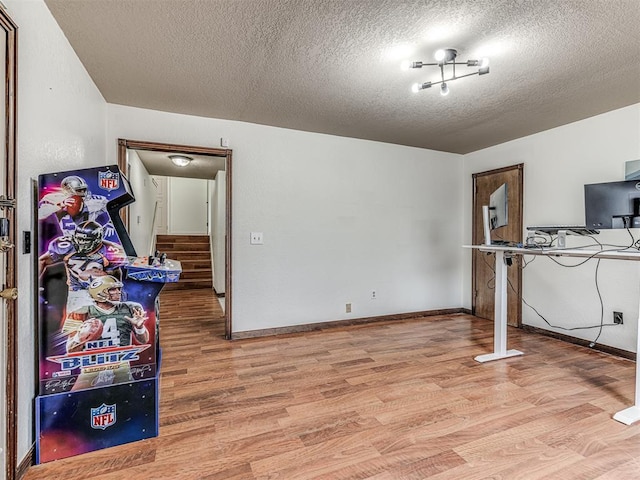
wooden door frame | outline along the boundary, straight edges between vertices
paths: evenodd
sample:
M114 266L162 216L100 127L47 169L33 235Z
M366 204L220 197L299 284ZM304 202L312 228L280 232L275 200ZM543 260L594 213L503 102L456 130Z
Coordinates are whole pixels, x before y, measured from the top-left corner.
M17 92L17 26L9 16L2 6L0 6L0 26L6 37L5 60L5 137L4 146L5 160L3 168L6 174L4 183L5 195L8 199L16 199L16 152ZM5 300L7 320L7 339L6 350L7 356L5 393L6 397L6 432L4 432L6 444L5 457L5 473L7 480L14 480L18 474L17 429L18 418L17 405L18 396L17 387L17 367L18 361L17 340L17 304L15 300ZM6 278L4 288L17 288L17 246L6 251ZM16 208L4 208L4 215L10 221L9 242L16 246Z
M226 192L225 221L225 305L224 311L225 315L225 339L232 339L232 238L232 150L207 147L182 145L123 139L118 139L118 167L128 178L127 149L155 151L170 153L196 154L214 156L225 157L225 178ZM124 207L122 214L125 226L129 227L128 222L129 218L128 207Z
M484 243L484 239L475 238L477 227L476 223L477 219L475 213L478 207L476 189L477 178L479 177L497 174L507 172L514 170L518 170L519 188L520 196L518 203L519 207L518 212L518 216L522 224L524 220L523 214L524 192L524 163L514 165L472 174L472 244ZM522 326L522 269L518 267L518 282L520 287L516 293L517 297L517 327ZM472 270L471 274L472 278L472 314L475 315L476 311L476 263L475 261L476 255L472 252Z

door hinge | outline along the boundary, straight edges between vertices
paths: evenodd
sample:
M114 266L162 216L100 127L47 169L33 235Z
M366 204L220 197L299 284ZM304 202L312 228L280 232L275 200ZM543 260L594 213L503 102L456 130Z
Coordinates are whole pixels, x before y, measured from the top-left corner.
M16 204L16 200L12 198L7 198L6 196L2 195L0 197L0 208L15 208Z

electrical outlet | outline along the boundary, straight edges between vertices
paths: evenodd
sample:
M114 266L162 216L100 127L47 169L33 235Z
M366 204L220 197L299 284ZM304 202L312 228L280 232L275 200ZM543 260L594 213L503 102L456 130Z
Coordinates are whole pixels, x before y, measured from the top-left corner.
M346 303L345 308L346 313L351 313L352 309L352 304L350 303Z
M372 290L371 295L371 299L373 300L377 299L377 294L375 290Z
M615 312L614 310L613 315L613 320L614 324L623 324L623 313L621 312Z
M250 244L253 245L263 245L264 243L263 237L263 233L261 232L251 232L250 235Z

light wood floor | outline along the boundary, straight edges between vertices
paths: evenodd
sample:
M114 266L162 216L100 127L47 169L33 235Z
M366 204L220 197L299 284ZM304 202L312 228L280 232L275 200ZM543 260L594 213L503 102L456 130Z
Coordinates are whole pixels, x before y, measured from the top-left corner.
M466 315L432 317L233 342L224 341L220 307L192 290L162 293L161 338L164 353L161 376L161 432L159 437L29 468L26 480L127 479L275 479L284 480L307 479L613 479L640 479L640 425L626 426L611 419L614 413L634 403L634 363L538 335L509 329L509 347L524 350L525 356L483 364L475 363L473 356L492 351L492 323Z

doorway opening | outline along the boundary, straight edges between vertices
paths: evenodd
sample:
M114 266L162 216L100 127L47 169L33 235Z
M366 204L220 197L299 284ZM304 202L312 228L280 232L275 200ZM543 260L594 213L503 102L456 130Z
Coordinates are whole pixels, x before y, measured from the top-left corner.
M118 139L118 167L128 178L130 174L130 164L127 160L129 151L134 150L141 153L160 153L163 158L156 161L170 170L157 170L155 174L160 175L173 176L173 174L160 173L171 171L171 161L167 155L178 154L195 157L209 159L212 163L221 163L219 170L224 170L225 199L224 216L224 303L225 339L232 339L232 271L231 256L232 220L231 216L232 208L232 150L226 149L161 143L123 139ZM121 212L125 225L129 230L131 220L129 207L125 207ZM188 174L180 173L175 176L190 178Z

